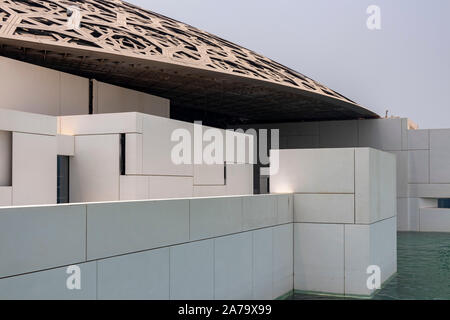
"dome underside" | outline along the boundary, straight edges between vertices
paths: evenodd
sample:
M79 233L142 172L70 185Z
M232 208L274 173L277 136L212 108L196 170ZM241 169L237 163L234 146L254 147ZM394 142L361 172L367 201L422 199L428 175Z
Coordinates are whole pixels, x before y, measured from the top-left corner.
M1 0L0 5L0 54L36 64L163 96L172 99L173 108L203 110L235 117L239 114L243 122L261 121L265 122L331 119L373 118L377 115L336 92L301 74L256 53L191 26L121 1L84 0L74 1L53 1ZM80 29L69 29L67 23L71 6L76 6L81 14Z

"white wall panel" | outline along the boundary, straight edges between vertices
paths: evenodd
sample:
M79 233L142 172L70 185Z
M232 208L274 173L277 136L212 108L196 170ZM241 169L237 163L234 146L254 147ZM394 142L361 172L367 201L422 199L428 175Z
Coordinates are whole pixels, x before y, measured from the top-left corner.
M86 260L85 252L86 246L86 208L82 205L62 205L52 207L48 206L0 209L0 278L14 275L83 262Z
M194 197L217 197L224 196L228 195L227 188L227 186L194 186L193 189L193 193Z
M120 176L120 201L129 200L142 200L149 199L149 184L147 176Z
M119 155L120 147L119 141L120 135L102 135L80 136L75 136L75 156L70 159L70 198L71 202L114 201L120 199L119 181L120 173Z
M0 68L2 75L9 75L0 77L0 95L2 98L2 108L7 108L27 112L38 113L56 116L59 114L60 99L60 72L51 69L45 68L11 59L0 57Z
M161 176L148 176L149 186L148 188L149 192L149 199L181 198L193 197L193 177L183 177Z
M408 198L409 228L410 231L420 231L420 210L430 208L438 208L438 199L428 198Z
M408 182L409 166L408 151L389 151L396 156L396 167L397 167L396 171L397 193L397 197L408 197Z
M354 149L299 149L297 150L279 150L280 164L280 168L277 174L271 176L270 183L270 191L276 193L292 192L301 193L354 193Z
M401 231L418 231L414 229L413 228L411 224L411 214L412 214L409 210L409 200L411 199L405 198L398 198L397 201L397 220L398 230Z
M272 279L273 283L273 299L278 298L294 289L294 282L293 278L294 274L294 228L292 223L283 225L272 227L273 241L272 264L273 270L273 275Z
M61 88L60 97L60 106L59 111L57 115L65 116L66 115L72 115L89 114L89 79L80 77L65 73L60 73L60 84Z
M294 194L294 221L297 222L322 223L355 223L354 194Z
M214 240L206 240L170 247L170 300L214 300Z
M94 84L94 89L95 109L96 113L107 113L130 112L139 112L164 117L169 117L170 113L170 101L166 99L129 89L112 85L106 83L95 81Z
M100 114L88 115L68 116L58 117L60 124L60 130L59 134L66 135L112 134L127 133L142 133L142 120L143 114L132 112L127 113L113 114Z
M443 129L439 130L430 130L430 183L450 183L450 143L449 145L450 137L450 129Z
M429 134L430 130L408 130L408 149L411 150L428 150L429 148Z
M193 170L192 159L190 164L175 164L172 158L172 149L180 143L177 141L171 142L172 133L177 129L184 130L190 134L189 138L193 137L193 125L189 123L158 117L145 115L143 118L143 129L144 133L143 140L143 173L147 175L164 175L187 176L193 176ZM193 141L189 139L187 145L193 147ZM191 155L193 156L192 148Z
M168 200L166 201L148 201L93 204L87 204L87 218L88 230L87 239L88 243L87 254L89 260L145 250L169 245L173 245L189 241L189 200Z
M0 130L7 131L13 131L17 132L38 134L47 135L57 135L57 118L55 117L12 110L4 109L0 108Z
M273 294L272 290L273 284L272 277L273 279L273 259L272 255L273 251L273 239L272 228L267 228L263 229L252 231L253 237L253 299L264 300L273 300Z
M262 196L244 197L242 198L243 204L243 231L248 230L266 227L275 225L277 222L277 212L278 200L276 196L260 195Z
M436 184L408 184L408 193L409 197L416 198L448 198L450 191L450 184L440 183Z
M397 271L397 251L396 217L381 221L371 225L345 225L345 294L370 295L375 291L367 289L367 278L368 280L367 268L374 265L380 267L381 275L381 284L385 281Z
M307 291L325 292L343 294L344 292L344 225L332 224L316 224L294 223L294 289L298 290Z
M278 224L291 223L293 222L294 210L294 200L293 195L289 194L284 194L286 195L277 195L278 214L278 218L277 222Z
M12 204L12 187L6 187L0 186L0 206L11 206Z
M97 262L89 262L75 265L80 268L81 276L81 290L75 289L69 290L66 285L67 280L71 274L67 274L68 268L66 267L59 268L38 272L2 279L0 279L0 299L3 300L95 300L96 296L97 270L96 266Z
M170 265L169 248L159 249L121 256L98 261L98 299L103 300L131 299L136 300L168 300L170 287L169 281L170 275Z
M190 200L190 240L196 240L225 235L242 231L242 224L243 218L242 209L243 207L242 198L236 197L222 197L224 198L208 199L196 199Z
M55 204L57 195L57 145L55 136L49 136L19 133L13 132L13 164L12 168L13 196L13 205L27 205L50 204Z
M214 240L215 244L215 259L214 263L215 289L215 293L214 298L220 300L247 300L253 298L253 267L252 263L253 259L253 248L252 232L248 232L219 238Z
M390 153L380 151L368 148L357 148L355 151L356 164L355 169L355 187L356 191L355 196L356 223L363 224L369 224L384 219L395 216L397 211L396 194L396 165L395 156Z
M409 178L408 183L429 183L429 150L413 150L409 152L409 172L408 176Z
M194 185L200 186L203 185L225 185L224 164L215 164L209 165L205 164L197 165L194 164L193 168L194 176Z
M420 226L419 230L422 232L450 232L450 209L425 208L420 208Z
M226 173L226 191L228 195L252 195L254 191L253 188L253 165L249 164L227 164L226 167L227 172Z

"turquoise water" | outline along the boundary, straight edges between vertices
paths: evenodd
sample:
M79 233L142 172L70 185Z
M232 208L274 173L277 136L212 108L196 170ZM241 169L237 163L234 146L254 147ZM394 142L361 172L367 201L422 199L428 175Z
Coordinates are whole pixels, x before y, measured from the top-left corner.
M450 299L450 233L424 233L402 232L398 234L398 273L372 298L384 300L413 299L429 300L440 299ZM295 293L290 299L298 300L311 299L336 299L335 297L319 296L300 294Z

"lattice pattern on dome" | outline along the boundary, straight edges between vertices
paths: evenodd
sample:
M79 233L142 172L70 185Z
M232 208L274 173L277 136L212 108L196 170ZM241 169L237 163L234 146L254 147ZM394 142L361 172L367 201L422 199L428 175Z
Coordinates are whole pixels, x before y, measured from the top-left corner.
M55 0L0 0L0 38L6 36L24 40L106 52L164 62L237 75L272 82L313 92L352 103L349 99L305 76L256 53L188 25L118 0L78 0L73 1ZM67 22L69 16L68 9L71 5L78 7L82 15L79 29L68 29Z

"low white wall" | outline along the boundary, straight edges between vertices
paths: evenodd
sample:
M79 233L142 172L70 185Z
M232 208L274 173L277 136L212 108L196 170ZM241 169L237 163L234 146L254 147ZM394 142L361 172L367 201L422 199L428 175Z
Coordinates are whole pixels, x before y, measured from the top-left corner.
M0 209L0 299L223 299L274 299L291 291L293 287L293 214L292 195L267 195L261 196L126 202L118 203L103 203ZM82 290L66 290L67 270L65 266L77 264L81 269ZM23 236L17 237L18 229Z
M419 231L426 232L450 232L450 209L426 208L420 208L419 225Z

